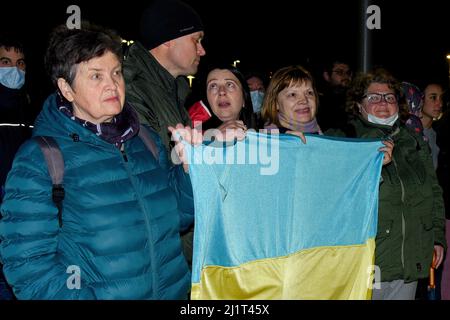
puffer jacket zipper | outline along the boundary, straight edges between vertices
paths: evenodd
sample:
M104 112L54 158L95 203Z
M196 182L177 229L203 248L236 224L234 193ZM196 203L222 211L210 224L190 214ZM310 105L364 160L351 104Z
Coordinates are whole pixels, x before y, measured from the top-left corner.
M151 259L151 264L152 278L153 276L152 283L152 298L157 299L158 297L156 296L158 283L157 278L158 273L153 262L156 261L154 252L152 243L151 245L152 239L152 234L149 221L147 216L145 212L147 211L142 199L139 194L137 186L132 174L129 168L128 162L128 158L125 151L125 144L122 144L120 150L122 157L124 161L124 166L126 170L134 190L136 191L137 198L138 202L143 214L146 226L149 242L150 242L148 246Z

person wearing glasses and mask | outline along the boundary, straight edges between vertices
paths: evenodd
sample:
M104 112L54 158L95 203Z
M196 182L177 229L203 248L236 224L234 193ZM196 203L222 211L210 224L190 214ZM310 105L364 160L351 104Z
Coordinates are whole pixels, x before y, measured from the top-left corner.
M444 208L441 188L439 186L429 150L423 138L405 125L408 115L407 103L400 100L400 83L385 70L379 69L369 73L359 75L354 81L348 91L347 110L354 115L348 124L353 127L353 135L346 136L369 139L373 138L391 140L394 144L391 162L382 167L379 194L378 229L376 239L375 264L375 279L379 281L374 284L372 300L390 300L395 299L414 300L418 279L427 277L432 264L437 268L442 262L446 245L444 230ZM330 129L326 134L334 134ZM338 135L336 130L334 135Z

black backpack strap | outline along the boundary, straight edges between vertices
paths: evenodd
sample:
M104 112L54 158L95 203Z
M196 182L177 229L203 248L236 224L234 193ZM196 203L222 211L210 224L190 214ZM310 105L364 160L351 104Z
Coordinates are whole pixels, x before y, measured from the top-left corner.
M56 206L58 210L58 217L59 227L62 227L62 202L64 198L65 194L63 185L64 169L64 162L62 154L58 145L54 138L50 137L42 136L38 136L33 138L38 144L43 154L47 164L48 169L52 182L52 199Z
M148 130L150 130L149 129L142 125L140 125L140 128L138 136L139 136L146 146L151 152L157 161L158 163L159 161L159 154L158 149L154 140L151 136Z

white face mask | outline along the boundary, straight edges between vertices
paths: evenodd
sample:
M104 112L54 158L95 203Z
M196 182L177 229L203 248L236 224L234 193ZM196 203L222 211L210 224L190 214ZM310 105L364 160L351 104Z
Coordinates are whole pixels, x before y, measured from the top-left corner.
M393 126L396 121L398 118L398 113L395 113L395 114L387 118L380 118L373 115L372 114L368 114L368 116L367 120L372 123L377 124L391 126Z
M359 104L359 108L362 115L371 123L376 124L389 126L393 126L396 121L398 118L398 112L397 112L393 115L387 118L380 118L366 112L365 108L360 105Z

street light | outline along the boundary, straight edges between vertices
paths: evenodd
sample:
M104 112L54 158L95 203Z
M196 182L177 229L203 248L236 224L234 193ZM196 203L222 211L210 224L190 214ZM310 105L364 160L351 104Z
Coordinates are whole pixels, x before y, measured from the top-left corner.
M191 75L188 75L187 77L189 82L189 86L192 88L193 79L195 79L195 77Z
M135 42L132 40L128 40L130 41L123 39L122 40L122 44L127 44L127 46L129 46Z
M447 54L446 57L449 68L449 81L450 79L450 54Z
M234 62L233 60L233 65L232 63L233 67L237 68L237 64L241 63L240 62L240 60L235 60Z

